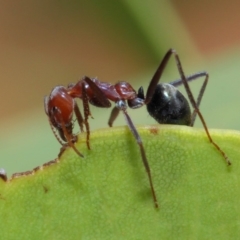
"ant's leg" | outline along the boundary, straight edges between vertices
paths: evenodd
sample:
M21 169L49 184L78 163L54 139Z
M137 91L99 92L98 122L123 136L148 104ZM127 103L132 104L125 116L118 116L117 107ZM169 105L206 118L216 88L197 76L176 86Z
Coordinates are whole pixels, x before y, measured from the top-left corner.
M144 166L146 170L148 177L152 194L155 207L158 208L158 203L154 188L152 180L152 177L150 168L148 162L143 145L141 138L136 129L133 123L126 110L127 109L126 102L122 100L118 100L120 101L116 102L116 106L113 110L112 112L116 111L118 110L118 114L120 110L122 111L124 115L128 126L135 138L139 146L143 163ZM113 114L112 114L110 115L115 115ZM116 108L117 110L115 110Z
M185 77L187 81L187 82L191 82L195 80L197 80L202 77L208 78L208 75L210 75L206 72L200 72L187 76L185 76ZM182 79L176 79L178 80L171 81L169 84L173 85L174 87L178 87L182 85L183 83Z
M81 131L82 132L84 131L83 128L84 119L83 118L79 108L75 100L74 103L74 110L76 117L78 123Z
M88 117L92 115L91 114L89 107L88 99L85 87L85 85L86 84L82 83L82 97L84 113L84 123L86 128L87 138L86 136L86 141L88 149L90 149L90 141L89 143L90 135L90 129L88 121Z
M206 88L207 82L208 84L208 79L209 75L207 74L203 84L200 90L197 100L196 105L197 103L197 108L199 109L202 98L203 95ZM196 109L194 109L191 117L191 125L189 126L193 126L195 122L197 113Z
M50 119L48 118L51 129L58 142L63 146L65 144L60 138L56 132L56 130L52 124Z
M118 109L120 108L114 107L111 112L111 114L108 121L108 124L111 128L113 124L113 123L119 114L120 110Z
M126 119L127 124L129 128L134 136L137 142L140 149L142 160L147 173L150 185L151 190L154 203L156 209L157 207L158 209L158 203L154 188L153 184L152 179L150 168L148 162L143 145L141 138L136 129L131 119L127 113L126 109L123 108L121 109Z
M202 98L206 88L206 86L208 82L209 74L206 72L200 72L186 77L187 82L194 81L192 80L197 80L201 77L205 77L203 84L199 92L196 104L197 104L198 109L199 109ZM178 79L169 83L175 87L177 87L183 84L183 83L182 79ZM195 122L197 113L195 109L194 109L192 113L191 119L191 123L190 126L193 126Z
M222 155L225 159L228 165L231 165L231 163L227 156L226 155L217 144L213 141L211 137L204 119L199 109L191 91L187 80L186 80L179 57L175 50L171 50L171 53L174 55L178 69L180 75L184 86L186 90L188 97L194 109L198 115L202 123L207 135L209 139L209 140Z
M148 87L146 96L145 101L144 101L146 105L150 102L153 95L155 91L157 84L158 84L164 70L172 54L173 49L169 49L165 55L156 71L152 78Z
M67 130L63 120L60 114L61 124L61 126L65 137L69 146L73 148L76 153L81 157L84 157L77 149L74 144L71 137L73 136L70 136Z

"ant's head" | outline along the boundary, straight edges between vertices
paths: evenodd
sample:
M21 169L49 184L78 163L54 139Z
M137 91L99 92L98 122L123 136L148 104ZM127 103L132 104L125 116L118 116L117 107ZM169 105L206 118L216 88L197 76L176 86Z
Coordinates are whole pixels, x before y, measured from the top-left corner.
M52 91L49 96L46 96L44 101L45 103L45 111L48 116L50 121L53 126L60 129L63 123L67 128L67 126L72 125L72 119L74 108L75 101L74 100L67 92L66 88L62 86L56 86Z

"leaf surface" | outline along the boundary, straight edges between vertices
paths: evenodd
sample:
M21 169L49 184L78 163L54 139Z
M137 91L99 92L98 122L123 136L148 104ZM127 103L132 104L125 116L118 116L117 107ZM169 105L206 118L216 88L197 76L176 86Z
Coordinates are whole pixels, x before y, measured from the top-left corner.
M59 159L21 175L17 175L6 182L0 179L0 210L1 216L0 233L1 239L180 239L214 239L221 239L240 238L240 231L239 227L240 217L239 201L240 197L240 133L236 131L211 130L212 137L221 147L232 161L232 166L228 167L224 159L208 140L205 131L188 127L154 125L150 126L137 127L142 138L153 177L153 181L160 207L157 211L154 207L146 172L143 166L138 146L127 127L123 127L93 131L91 135L91 150L86 149L85 134L80 134L77 148L84 154L84 158L80 158L71 148L66 149Z

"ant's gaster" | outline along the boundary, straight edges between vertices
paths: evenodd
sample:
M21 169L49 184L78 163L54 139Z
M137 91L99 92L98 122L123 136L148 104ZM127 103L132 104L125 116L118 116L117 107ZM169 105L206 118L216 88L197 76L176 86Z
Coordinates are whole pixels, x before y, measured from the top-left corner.
M119 82L114 85L104 82L102 82L95 78L84 77L75 84L71 84L66 88L62 86L58 86L54 88L49 96L45 98L45 111L48 116L50 125L56 138L63 146L65 141L79 156L84 157L76 148L74 144L77 140L77 136L73 134L73 114L74 112L81 131L83 131L83 126L85 125L87 135L86 142L89 150L90 148L89 138L90 136L90 128L88 122L88 117L91 115L89 107L89 103L95 106L103 108L109 108L111 105L110 101L115 102L115 106L112 111L108 123L110 128L120 112L124 114L128 126L136 140L140 150L141 156L148 178L150 186L155 207L158 208L158 203L153 184L151 172L142 141L140 136L127 112L127 107L135 109L152 103L154 94L161 76L171 55L174 54L182 82L189 93L189 97L194 109L194 114L198 114L203 123L204 127L211 142L221 153L224 156L228 163L230 163L223 151L213 142L208 131L202 116L194 99L189 88L188 83L182 69L178 56L174 50L170 49L166 54L160 64L150 83L145 98L142 87L137 93L129 83L125 82ZM74 98L82 98L84 117L83 117L77 104ZM59 132L58 136L55 129ZM200 103L201 99L197 101ZM182 83L179 82L175 85Z

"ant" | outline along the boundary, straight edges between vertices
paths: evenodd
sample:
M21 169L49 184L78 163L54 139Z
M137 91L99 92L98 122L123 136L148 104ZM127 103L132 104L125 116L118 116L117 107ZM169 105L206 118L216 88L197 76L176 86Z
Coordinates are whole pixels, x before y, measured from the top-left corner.
M73 134L73 114L74 112L81 131L83 131L83 125L85 125L87 135L86 143L89 150L90 146L89 140L90 136L90 129L88 121L88 117L92 117L89 106L89 103L95 106L103 108L107 108L111 107L111 101L115 102L115 106L112 110L108 123L111 128L120 111L124 114L128 126L133 135L136 140L139 147L143 164L147 173L155 208L158 208L158 203L153 184L151 172L144 148L141 138L130 117L127 112L127 106L134 109L139 108L146 105L150 113L159 123L166 123L183 124L192 126L198 113L208 137L210 141L224 157L228 165L231 164L224 152L220 148L212 139L209 133L205 122L202 115L199 110L200 102L208 80L208 73L199 73L186 78L183 71L178 55L175 50L170 49L165 55L153 77L150 83L145 98L142 86L137 93L130 84L122 81L114 85L100 81L96 78L84 77L75 84L71 84L66 88L62 86L57 86L51 91L50 96L46 96L44 100L45 106L45 111L48 117L50 125L55 136L62 146L66 145L65 141L80 157L84 157L76 148L74 144L77 140L77 136ZM162 74L172 54L174 56L181 79L168 84L158 84ZM204 75L206 76L203 86L200 91L199 96L196 103L189 87L188 82ZM194 109L193 113L191 118L189 105L187 101L179 91L174 87L183 84L186 90L191 103ZM162 100L169 106L168 115L166 118L156 107ZM82 98L84 118L77 104L75 98ZM179 118L175 120L175 116L170 113L176 111L176 107L178 110L181 105L180 111L176 114ZM56 130L58 131L59 135L57 135ZM162 93L163 97L159 94ZM160 99L156 99L160 96Z

